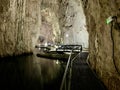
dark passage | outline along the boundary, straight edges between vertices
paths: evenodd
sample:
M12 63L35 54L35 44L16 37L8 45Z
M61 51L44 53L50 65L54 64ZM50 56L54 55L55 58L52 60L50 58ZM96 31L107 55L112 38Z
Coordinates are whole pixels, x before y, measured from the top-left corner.
M107 90L105 86L103 84L92 71L89 67L87 63L86 64L86 60L88 53L87 53L83 52L85 53L80 54L80 56L76 58L73 62L72 73L71 88L71 90Z

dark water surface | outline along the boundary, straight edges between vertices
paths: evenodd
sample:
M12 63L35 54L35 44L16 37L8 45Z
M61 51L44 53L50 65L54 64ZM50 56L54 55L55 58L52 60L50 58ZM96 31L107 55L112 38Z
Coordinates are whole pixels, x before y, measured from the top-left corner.
M12 57L5 58L0 60L0 90L59 90L63 75L64 71L64 63L59 61L60 60L53 60L37 57L35 55L31 55L27 56L28 55L24 56Z

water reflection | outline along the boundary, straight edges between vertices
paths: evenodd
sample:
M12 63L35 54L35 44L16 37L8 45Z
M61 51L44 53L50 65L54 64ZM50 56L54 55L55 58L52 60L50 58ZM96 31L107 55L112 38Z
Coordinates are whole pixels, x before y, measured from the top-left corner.
M47 90L49 89L54 90L58 90L60 86L64 70L63 64L61 63L64 63L57 60L51 60L43 58L36 57L35 55L31 55L29 56L25 56L13 57L2 59L0 62L0 90L11 90L9 89L16 90ZM4 84L5 86L5 87L3 86Z

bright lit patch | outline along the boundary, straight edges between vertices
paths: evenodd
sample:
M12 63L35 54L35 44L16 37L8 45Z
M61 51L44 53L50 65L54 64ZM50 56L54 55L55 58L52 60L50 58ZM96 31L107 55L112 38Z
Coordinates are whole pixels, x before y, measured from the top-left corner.
M113 18L112 20L112 16L111 16L106 19L106 23L109 24L111 21L112 23Z
M57 59L56 64L59 64L59 61Z
M45 46L48 46L47 42L46 41Z

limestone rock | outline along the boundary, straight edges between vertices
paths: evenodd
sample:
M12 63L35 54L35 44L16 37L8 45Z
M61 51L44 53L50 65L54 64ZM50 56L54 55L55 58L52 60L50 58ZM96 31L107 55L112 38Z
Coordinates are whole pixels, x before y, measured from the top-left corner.
M24 53L28 53L32 52L34 46L38 36L40 30L41 20L40 7L41 1L39 0L7 0L0 0L0 55L1 57L11 55L16 55Z
M82 0L83 7L85 11L87 26L89 34L89 46L90 50L89 54L90 56L89 61L91 65L91 66L96 72L99 76L104 82L108 88L108 90L117 90L120 88L119 83L120 85L120 55L117 54L120 52L120 28L116 28L119 30L117 30L114 28L115 24L112 28L112 23L108 24L106 24L106 19L111 16L117 16L117 20L119 24L120 22L120 9L119 11L120 5L120 1L118 0ZM112 35L113 39L111 37L111 33ZM116 21L113 21L114 24ZM113 31L111 32L111 28Z

